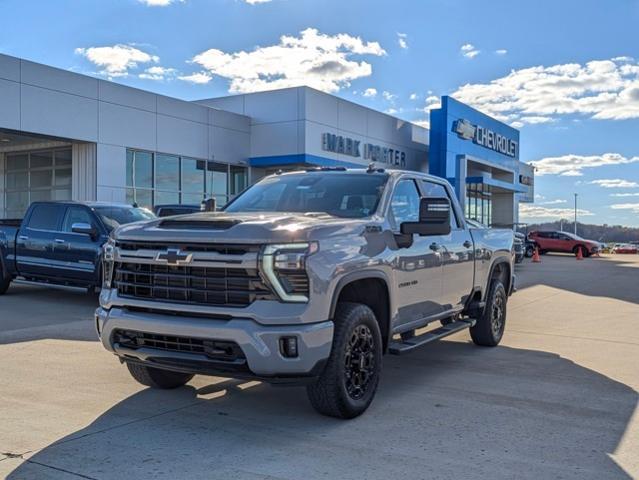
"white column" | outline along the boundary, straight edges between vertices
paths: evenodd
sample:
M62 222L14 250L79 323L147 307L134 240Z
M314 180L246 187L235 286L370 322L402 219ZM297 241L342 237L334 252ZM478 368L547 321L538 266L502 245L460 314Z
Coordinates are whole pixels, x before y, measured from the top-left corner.
M72 199L80 201L92 201L96 200L97 182L96 144L92 143L74 143L72 146Z

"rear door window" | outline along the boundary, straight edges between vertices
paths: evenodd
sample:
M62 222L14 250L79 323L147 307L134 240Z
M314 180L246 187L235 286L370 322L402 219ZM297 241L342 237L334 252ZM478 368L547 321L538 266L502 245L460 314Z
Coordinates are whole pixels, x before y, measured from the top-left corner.
M55 231L59 231L59 226L61 222L61 218L65 209L64 205L52 204L37 204L33 207L28 224L28 228L40 230Z

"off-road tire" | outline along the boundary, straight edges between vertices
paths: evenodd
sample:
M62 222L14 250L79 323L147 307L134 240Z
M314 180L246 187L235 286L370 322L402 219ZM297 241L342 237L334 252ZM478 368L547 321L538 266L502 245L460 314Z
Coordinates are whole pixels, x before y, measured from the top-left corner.
M313 407L323 415L344 419L350 419L361 415L369 406L375 395L381 373L382 359L382 340L379 325L373 311L366 305L355 303L340 302L337 306L334 321L335 326L331 353L325 368L317 382L307 387L307 395ZM367 380L360 390L355 387L363 378ZM366 373L362 374L358 369L365 369ZM366 358L358 362L357 358Z
M473 342L477 345L494 347L498 345L502 339L506 321L506 309L508 296L502 283L495 278L491 283L489 292L486 301L486 305L481 315L477 320L475 325L470 328L470 334ZM495 314L499 317L495 319Z
M194 375L190 374L170 371L145 366L134 363L126 362L127 367L132 377L141 384L149 387L161 389L173 389L184 385L192 379Z
M2 270L2 266L0 263L0 295L5 294L8 289L10 285L12 280L11 276L7 275L5 277L5 275Z

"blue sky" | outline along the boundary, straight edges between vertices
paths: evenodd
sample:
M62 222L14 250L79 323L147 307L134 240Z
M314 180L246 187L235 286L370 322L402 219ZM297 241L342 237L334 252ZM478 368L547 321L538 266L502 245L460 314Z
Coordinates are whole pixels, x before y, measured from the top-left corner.
M351 100L413 121L428 122L428 108L436 106L439 95L450 94L521 129L521 160L537 162L536 203L521 213L528 222L570 215L574 191L580 194L581 221L639 226L639 45L638 38L639 2L635 0L604 2L591 0L534 2L445 0L426 1L294 0L0 0L3 21L0 36L0 52L186 99L195 99L306 83Z

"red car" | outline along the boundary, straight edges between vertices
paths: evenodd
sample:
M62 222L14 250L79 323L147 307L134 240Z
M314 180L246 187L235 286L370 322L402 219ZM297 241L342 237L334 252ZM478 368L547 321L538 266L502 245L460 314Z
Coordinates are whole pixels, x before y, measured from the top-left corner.
M637 245L629 244L616 244L612 250L612 253L623 254L636 254L639 252L639 248Z
M581 248L582 256L586 257L599 251L600 247L599 242L584 239L576 235L567 232L553 231L534 231L529 233L529 238L538 248L541 254L548 252L557 252L572 253L576 255Z

